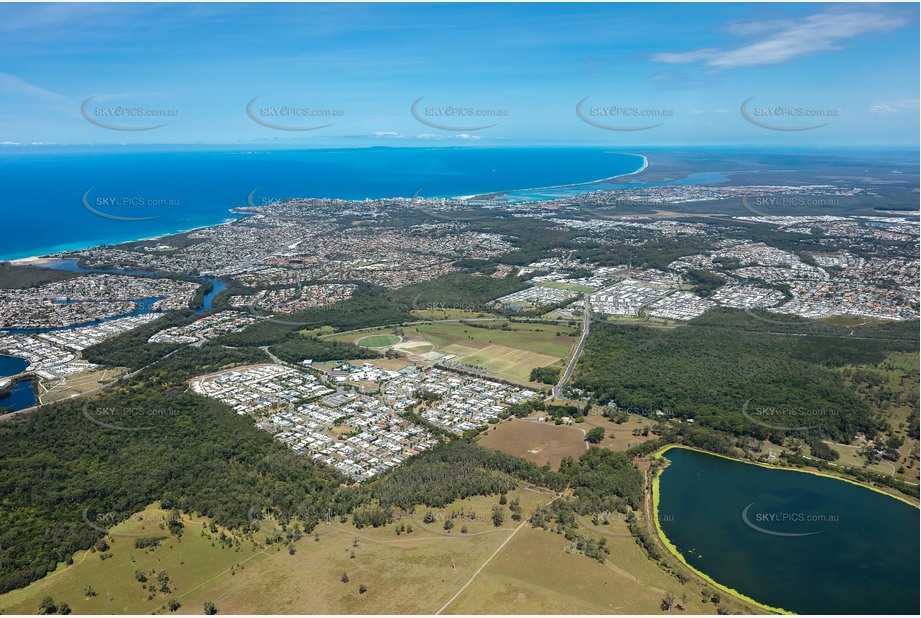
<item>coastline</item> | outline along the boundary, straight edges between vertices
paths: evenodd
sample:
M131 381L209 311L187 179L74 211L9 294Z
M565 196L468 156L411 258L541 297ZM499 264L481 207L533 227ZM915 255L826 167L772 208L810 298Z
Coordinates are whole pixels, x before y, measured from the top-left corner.
M468 200L505 195L515 192L523 192L570 188L584 186L603 184L616 179L641 173L649 167L649 161L646 155L631 153L611 153L614 154L625 154L642 158L642 164L640 168L634 171L620 174L590 181L566 184L526 188L519 188L486 193L477 194L466 196L457 196L453 199Z
M691 565L672 542L666 536L659 523L659 476L665 468L662 468L653 476L651 486L653 517L656 533L663 546L681 563L708 583L734 597L770 612L791 615L796 613L785 609L774 607L759 602L728 586L717 582L711 577ZM787 471L800 472L842 481L864 488L900 501L915 508L920 506L900 496L896 496L856 481L817 471L783 467L748 461L690 446L673 444L665 446L653 453L652 458L668 461L664 454L673 449L683 449L742 463L778 471Z
M195 226L190 228L139 238L131 238L123 240L85 246L75 246L58 249L48 252L30 256L5 260L0 258L0 262L7 262L15 266L40 266L44 263L69 258L50 257L62 253L87 250L107 246L116 246L129 243L139 243L157 240L173 235L189 233L194 231L226 225L244 217L227 218L219 223Z
M141 238L133 238L87 245L79 242L63 247L55 247L48 251L24 257L9 259L0 258L0 262L8 262L13 265L26 266L40 266L50 260L58 259L49 256L67 252L87 250L105 246L116 246L122 244L148 242L164 238L173 235L186 233L227 224L249 215L244 215L225 219L219 223L195 226L187 229L178 230ZM642 161L640 168L633 171L590 181L544 187L520 188L488 193L459 196L448 196L448 198L465 201L472 200L486 196L502 195L512 192L523 192L567 188L600 184L616 179L637 174L647 169L649 165L648 157L642 154L628 153L610 153L614 154L623 154L640 157ZM228 209L231 213L236 214L233 209Z

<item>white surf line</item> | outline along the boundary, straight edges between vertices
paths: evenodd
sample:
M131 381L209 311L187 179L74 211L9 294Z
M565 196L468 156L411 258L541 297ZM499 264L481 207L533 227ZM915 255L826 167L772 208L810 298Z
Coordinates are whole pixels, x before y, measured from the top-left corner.
M617 179L638 174L646 170L649 166L648 156L634 153L624 153L614 152L613 154L624 154L641 157L643 160L642 166L637 170L595 180L557 185L513 189L490 192L479 193L466 196L456 196L449 199L464 200L472 200L478 196L493 195L504 195L512 193L518 193L559 189L563 189L594 185L604 184Z

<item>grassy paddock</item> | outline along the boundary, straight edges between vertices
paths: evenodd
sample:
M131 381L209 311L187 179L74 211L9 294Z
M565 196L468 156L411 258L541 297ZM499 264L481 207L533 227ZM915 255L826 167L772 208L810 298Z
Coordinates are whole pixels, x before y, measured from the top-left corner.
M509 330L493 329L457 323L433 323L401 328L402 340L395 348L399 351L416 355L434 351L443 354L456 355L455 362L484 368L489 376L521 383L529 383L531 369L562 362L567 359L576 340L570 328L560 325L521 323L509 323ZM374 331L336 335L332 339L355 343L367 347L393 345L397 342L393 327Z
M128 614L169 613L164 604L173 597L181 603L179 614L201 614L204 602L213 602L221 614L336 614L363 613L418 614L433 613L450 598L517 526L505 506L506 521L498 528L491 523L491 509L499 500L498 496L476 496L432 511L437 520L430 524L421 523L428 509L422 507L384 527L356 529L349 521L318 525L316 542L312 533L291 544L294 554L285 543L264 544L269 531L278 525L272 521L261 521L263 531L227 549L217 540L223 529L211 534L209 518L183 515L184 533L180 542L158 526L169 514L153 506L110 529L110 557L100 561L98 552L77 553L74 564L64 567L27 587L0 596L0 613L35 614L40 600L51 595L56 603L68 603L75 614ZM508 493L508 501L518 498L525 514L554 498L551 494L522 488ZM166 571L173 582L169 594L155 592L153 600L135 577L135 570L143 571L149 583L157 584L157 572ZM125 534L168 536L159 547L147 550L134 548L134 538ZM398 525L413 525L413 533L396 535ZM87 598L83 591L90 584L98 595ZM474 510L475 520L458 516L462 509L467 515ZM450 533L444 530L444 521L455 523ZM342 573L349 573L349 583L342 583ZM368 588L364 594L357 590L362 583Z
M111 528L108 540L112 556L104 560L100 559L101 552L86 551L75 554L73 564L67 567L62 563L56 571L24 588L0 595L0 613L35 614L39 602L46 596L52 596L56 604L67 603L75 614L146 614L161 608L172 597L178 598L210 579L228 573L237 564L245 565L265 550L248 541L242 541L238 547L224 548L217 540L222 530L212 533L201 525L210 526L212 520L202 517L183 515L184 532L180 540L160 528L160 522L166 521L170 514L154 505ZM172 580L171 593L154 592L153 599L147 599L150 594L135 577L135 570L140 570L148 579L147 584L157 584L157 573L165 570ZM145 535L166 537L159 546L151 549L137 549L133 544L138 537L126 535ZM90 586L96 591L96 596L86 597L85 586ZM200 603L197 608L188 608L200 614L203 608Z
M486 614L500 612L508 614L660 614L662 598L671 591L689 614L714 614L717 606L701 603L699 589L690 582L683 585L650 561L632 537L606 537L611 553L605 564L575 553L566 552L570 544L560 535L526 526L484 569L468 588L445 610L446 614Z
M532 420L512 419L491 428L479 437L478 444L529 460L538 465L550 464L553 469L558 469L561 461L567 455L577 458L586 450L583 431L576 427L558 426L552 423L539 423Z

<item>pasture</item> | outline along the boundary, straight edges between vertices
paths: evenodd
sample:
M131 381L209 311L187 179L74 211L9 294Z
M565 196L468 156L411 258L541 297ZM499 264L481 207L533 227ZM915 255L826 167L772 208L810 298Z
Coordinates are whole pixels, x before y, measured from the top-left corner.
M478 443L484 446L526 459L538 465L550 464L553 469L558 469L562 459L568 455L576 459L586 450L583 431L578 427L557 425L551 423L539 423L532 420L511 419L491 427L478 437Z

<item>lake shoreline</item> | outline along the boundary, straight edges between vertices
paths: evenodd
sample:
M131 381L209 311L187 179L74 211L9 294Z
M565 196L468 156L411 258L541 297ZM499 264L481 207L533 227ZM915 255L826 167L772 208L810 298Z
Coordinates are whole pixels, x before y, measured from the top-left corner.
M727 585L719 583L712 577L691 565L673 542L668 538L660 524L659 515L659 507L661 494L660 477L671 461L664 455L670 450L680 449L772 470L800 472L837 480L890 497L915 508L920 507L906 498L888 493L879 489L854 480L819 471L773 465L749 461L687 445L674 444L663 447L652 453L651 459L664 461L665 465L653 474L650 487L652 507L652 514L656 535L661 544L674 558L707 583L737 599L769 612L788 615L797 614L795 612L778 607L774 607L758 601Z
M651 490L654 527L659 540L669 553L688 569L707 583L737 599L769 612L784 615L795 615L795 612L762 603L728 586L718 582L705 573L692 566L665 534L659 522L660 474L666 469L663 467L655 472L652 478ZM674 448L682 448L707 454L713 454L701 449L679 445L668 445L651 454L652 459L668 460L663 457L664 453Z
M705 450L697 447L676 444L665 446L652 454L652 458L662 458L663 454L669 450L676 448L693 451L729 460L773 470L789 471L805 473L846 482L897 500L916 508L921 508L921 503L913 502L905 497L887 492L875 487L853 479L821 471L798 468L790 466L781 466L755 462Z

